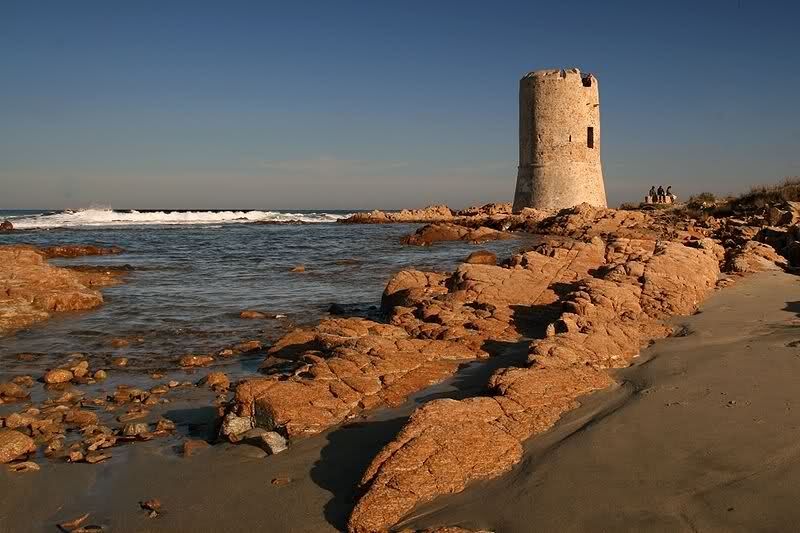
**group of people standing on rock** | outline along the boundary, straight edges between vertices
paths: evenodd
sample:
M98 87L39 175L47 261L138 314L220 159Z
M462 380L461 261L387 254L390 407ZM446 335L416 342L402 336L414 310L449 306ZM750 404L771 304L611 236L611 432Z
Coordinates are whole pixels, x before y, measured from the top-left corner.
M645 203L656 203L667 204L674 203L677 198L671 191L671 186L667 186L666 191L663 186L659 186L657 190L655 186L652 186L648 194L645 198Z

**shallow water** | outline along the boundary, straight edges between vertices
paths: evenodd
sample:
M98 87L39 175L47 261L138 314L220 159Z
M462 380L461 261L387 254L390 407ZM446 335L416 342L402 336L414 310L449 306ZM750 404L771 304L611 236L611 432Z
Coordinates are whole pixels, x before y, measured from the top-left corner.
M384 286L391 274L407 267L441 270L452 269L477 246L464 243L445 243L423 248L400 245L399 238L415 229L416 225L345 225L333 223L278 225L243 223L175 225L118 225L29 230L0 235L0 244L27 243L37 245L72 244L118 245L126 250L122 255L78 258L55 261L62 264L129 265L133 267L124 284L103 290L105 304L93 311L56 314L52 319L9 337L0 339L0 380L24 373L39 377L43 370L63 363L72 353L80 353L89 359L93 369L107 366L112 357L129 357L128 380L131 372L176 371L179 356L191 353L213 353L241 341L256 338L268 343L295 325L313 323L326 314L332 302L343 305L349 314L375 315ZM226 371L234 377L255 371L261 355L227 362ZM505 256L524 245L524 240L490 242L480 246ZM256 309L287 316L270 320L241 320L238 313L245 309ZM111 340L118 337L132 339L130 347L112 348ZM306 266L306 273L289 272L298 263ZM32 360L20 361L19 353L34 353Z

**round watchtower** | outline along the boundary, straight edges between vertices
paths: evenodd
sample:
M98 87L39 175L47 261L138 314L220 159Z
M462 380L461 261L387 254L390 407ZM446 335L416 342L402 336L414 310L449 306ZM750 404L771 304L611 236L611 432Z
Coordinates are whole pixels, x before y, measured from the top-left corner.
M603 179L600 152L600 125L598 81L590 74L582 75L578 69L564 70L542 70L529 73L520 80L519 109L519 166L513 210L517 212L526 207L545 209L558 209L571 207L584 202L603 207L607 205Z

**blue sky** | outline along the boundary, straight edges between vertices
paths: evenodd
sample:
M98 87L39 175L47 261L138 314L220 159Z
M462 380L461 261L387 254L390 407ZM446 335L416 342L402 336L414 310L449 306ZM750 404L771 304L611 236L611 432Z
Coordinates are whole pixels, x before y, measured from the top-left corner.
M104 205L119 208L399 208L444 201L455 207L491 201L511 201L516 177L518 80L527 70L576 66L597 76L600 84L604 172L611 204L636 199L654 184L670 184L680 196L704 190L726 194L800 174L800 47L797 38L800 2L738 0L647 2L428 1L384 2L329 1L292 3L173 1L0 1L0 208L54 208Z

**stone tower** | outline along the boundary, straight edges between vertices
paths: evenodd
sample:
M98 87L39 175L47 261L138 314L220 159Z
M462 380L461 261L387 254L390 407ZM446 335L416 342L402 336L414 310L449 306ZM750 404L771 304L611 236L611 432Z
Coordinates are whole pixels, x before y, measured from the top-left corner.
M597 80L590 74L582 75L578 69L563 70L542 70L529 73L520 80L519 106L519 165L513 209L516 213L526 207L545 209L560 209L574 206L583 202L603 207L607 205L603 179L600 152L601 143L600 132L599 97Z

